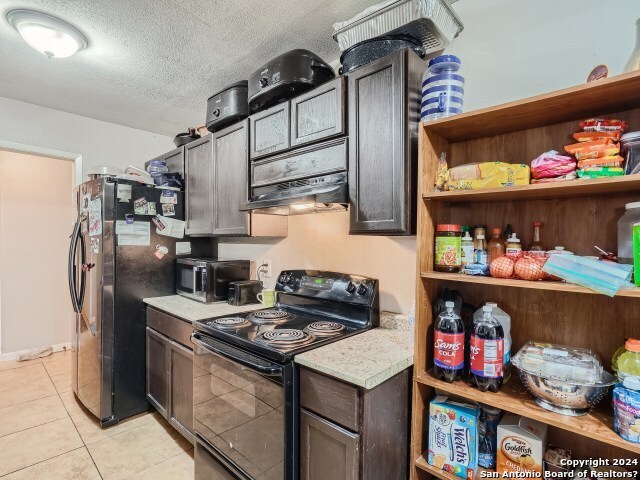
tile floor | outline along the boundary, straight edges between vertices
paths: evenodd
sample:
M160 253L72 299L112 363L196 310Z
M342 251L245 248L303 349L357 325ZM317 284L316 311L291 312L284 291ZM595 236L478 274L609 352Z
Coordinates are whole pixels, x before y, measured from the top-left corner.
M193 447L156 413L148 412L126 420L106 429L102 429L93 415L86 411L76 399L71 387L71 352L60 352L45 358L23 362L0 362L0 478L8 480L31 480L35 479L64 480L193 480Z

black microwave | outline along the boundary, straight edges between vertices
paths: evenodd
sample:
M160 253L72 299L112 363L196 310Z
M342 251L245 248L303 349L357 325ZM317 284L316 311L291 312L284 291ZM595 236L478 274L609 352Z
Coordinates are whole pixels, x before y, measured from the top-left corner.
M233 281L248 280L250 276L250 260L231 260L211 258L182 258L176 260L177 264L176 273L176 289L178 294L203 303L209 303L227 300L228 296L229 283Z

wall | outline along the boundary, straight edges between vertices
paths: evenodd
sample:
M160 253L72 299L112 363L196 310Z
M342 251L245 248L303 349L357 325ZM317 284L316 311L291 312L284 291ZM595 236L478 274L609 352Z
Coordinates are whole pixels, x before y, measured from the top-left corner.
M68 237L71 231L73 211L71 196L73 181L73 165L72 161L0 151L0 320L1 335L0 352L5 353L70 342L73 314L70 303L67 282Z
M82 182L86 177L86 173L91 166L106 165L124 168L129 165L143 167L145 161L175 148L170 137L101 121L6 98L0 96L0 145L6 146L10 143L30 146L49 151L54 150L81 155L83 168Z
M636 0L617 0L613 2L570 0L459 0L454 5L466 28L445 52L460 56L462 60L466 79L465 110L481 108L583 83L592 68L601 63L608 65L612 76L621 72L636 42L635 20L640 16L640 3ZM287 268L301 268L310 267L370 275L381 279L381 308L407 314L414 302L416 238L348 236L348 214L330 214L290 217L289 222L289 235L287 239L268 243L258 240L226 240L219 243L219 256L247 258L257 262L270 258L274 272ZM612 20L610 29L601 27L607 19Z

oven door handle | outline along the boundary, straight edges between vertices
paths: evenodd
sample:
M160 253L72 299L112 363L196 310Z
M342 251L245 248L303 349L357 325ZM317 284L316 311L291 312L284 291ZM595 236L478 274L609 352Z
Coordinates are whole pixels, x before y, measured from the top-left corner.
M256 371L264 375L271 376L281 376L284 370L283 366L260 359L259 360L264 364L257 364L250 361L253 355L245 355L246 358L234 355L231 349L224 351L205 341L202 336L194 332L191 337L192 343L204 349L212 352L234 362Z

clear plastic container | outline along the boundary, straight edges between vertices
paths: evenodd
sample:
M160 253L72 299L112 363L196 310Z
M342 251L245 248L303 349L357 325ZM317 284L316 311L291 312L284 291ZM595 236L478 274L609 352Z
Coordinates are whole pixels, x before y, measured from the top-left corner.
M620 137L620 154L625 160L625 175L640 173L640 131L626 133Z
M463 108L464 88L465 81L460 71L461 63L460 59L453 55L441 55L430 60L424 77L422 89L421 121L427 121L461 113Z
M633 228L634 224L640 222L640 202L633 202L625 205L625 212L622 217L618 220L618 250L617 255L619 263L629 264L633 264Z
M546 343L528 342L512 359L512 364L524 372L545 378L570 383L586 385L594 385L600 383L603 373L603 367L599 357L590 350Z
M169 170L165 162L161 160L152 160L147 167L147 172L153 177L157 176L157 175L169 173Z

